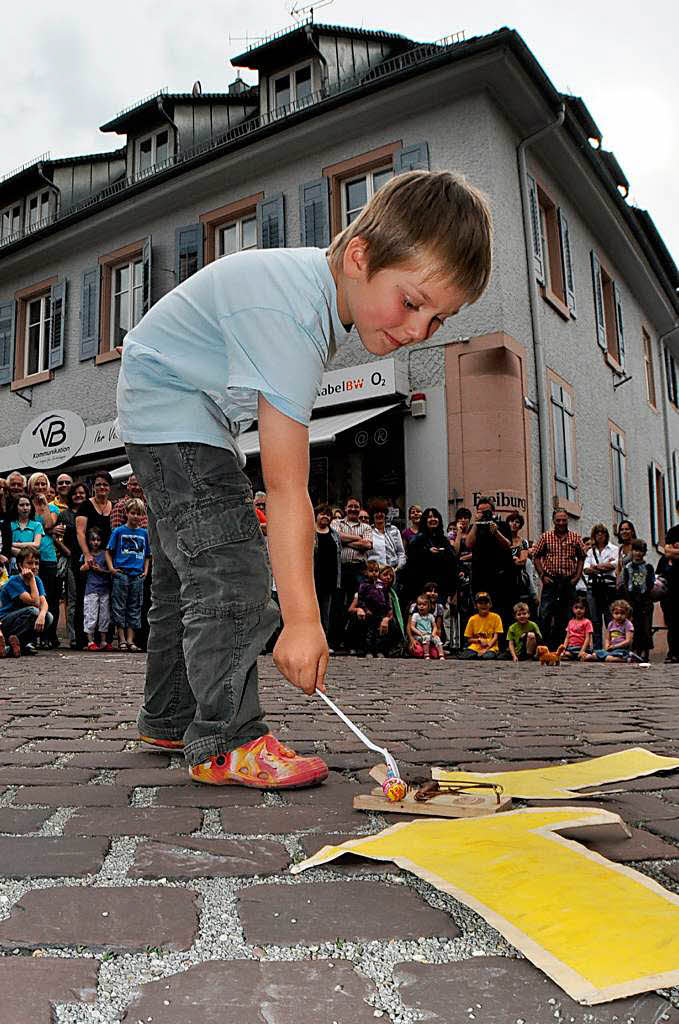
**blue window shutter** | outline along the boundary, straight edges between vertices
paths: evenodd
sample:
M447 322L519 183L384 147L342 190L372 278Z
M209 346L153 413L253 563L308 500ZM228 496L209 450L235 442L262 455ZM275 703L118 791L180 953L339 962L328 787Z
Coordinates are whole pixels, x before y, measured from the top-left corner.
M651 531L651 539L653 544L658 544L658 529L657 504L655 468L652 462L648 467L649 498Z
M415 170L430 170L428 142L422 142L403 147L395 152L393 157L395 174L399 174L405 172Z
M63 365L64 359L64 348L66 301L66 280L51 286L51 324L48 363L48 369L53 370Z
M99 307L100 279L100 267L96 266L83 272L81 284L80 331L79 359L81 361L93 358L99 353L99 322L100 318Z
M175 278L177 285L189 277L203 266L203 227L202 222L175 229Z
M330 244L329 187L329 181L326 176L314 181L299 186L300 206L301 246L324 248Z
M593 289L597 342L603 351L607 351L607 344L602 281L600 263L594 251L591 251L591 263L592 269Z
M147 236L144 241L142 258L143 260L143 316L150 308L152 303L151 300L151 253L152 249L151 242L151 236Z
M674 405L678 404L677 384L676 367L675 362L667 347L664 347L665 370L668 398Z
M613 281L613 289L618 349L618 361L624 369L625 361L624 323L623 318L622 302L619 290L617 284Z
M561 209L558 209L558 216L564 283L567 304L571 313L575 316L576 312L576 302L574 286L574 278L573 265L571 253L570 236L569 228L567 220Z
M545 284L544 256L542 244L542 236L540 222L540 215L536 180L531 175L527 175L529 206L529 211L531 227L534 270L537 281L541 284Z
M284 199L283 193L279 193L269 198L258 202L256 210L258 247L263 249L285 247Z
M0 384L6 384L11 383L13 374L15 332L15 300L0 301Z

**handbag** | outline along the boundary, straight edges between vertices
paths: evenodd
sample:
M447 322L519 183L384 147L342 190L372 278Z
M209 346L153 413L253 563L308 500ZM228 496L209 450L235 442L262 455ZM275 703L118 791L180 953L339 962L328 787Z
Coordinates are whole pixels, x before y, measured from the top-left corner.
M617 591L616 580L599 576L592 579L589 585L592 595L599 604L610 604L615 598ZM591 550L595 561L599 565L599 558L597 554L596 547L593 545Z
M68 556L62 554L57 561L57 570L56 575L58 580L63 581L66 579L70 560Z

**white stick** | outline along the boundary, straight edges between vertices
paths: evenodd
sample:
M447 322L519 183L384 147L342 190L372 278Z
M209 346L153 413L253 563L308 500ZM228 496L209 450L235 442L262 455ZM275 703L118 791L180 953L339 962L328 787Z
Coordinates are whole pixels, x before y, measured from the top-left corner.
M379 753L383 756L388 767L396 778L400 778L398 768L394 759L387 749L379 746L372 742L324 692L316 690L316 694L324 700L331 709L357 736L367 747Z

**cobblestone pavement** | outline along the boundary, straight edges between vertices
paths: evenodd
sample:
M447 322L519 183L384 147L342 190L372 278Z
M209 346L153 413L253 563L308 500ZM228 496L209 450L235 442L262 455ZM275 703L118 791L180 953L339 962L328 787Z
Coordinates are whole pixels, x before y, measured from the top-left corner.
M324 787L276 795L192 784L179 757L139 750L134 723L143 683L143 656L59 653L0 664L0 1024L147 1024L366 1024L377 1019L405 1024L419 1020L449 1024L551 1024L553 1020L578 1024L679 1024L679 992L672 990L588 1008L575 1004L471 911L396 867L353 858L293 877L288 866L328 842L377 831L396 820L352 810L351 796L369 783L366 771L376 760L317 699L307 699L277 677L270 659L261 660L263 701L272 730L301 752L321 753L333 771ZM428 776L430 764L494 770L577 759L640 744L662 754L679 754L679 675L672 665L641 669L574 665L547 672L531 666L344 660L332 660L328 690L371 736L386 743L409 778ZM614 805L635 828L631 840L594 848L615 860L629 862L679 894L679 773L630 781Z

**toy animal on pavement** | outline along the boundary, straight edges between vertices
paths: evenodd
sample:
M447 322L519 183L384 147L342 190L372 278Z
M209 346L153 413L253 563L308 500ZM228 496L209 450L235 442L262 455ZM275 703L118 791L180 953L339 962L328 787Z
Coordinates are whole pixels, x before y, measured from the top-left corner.
M565 647L562 643L555 652L551 652L547 647L542 645L537 647L536 652L540 664L544 667L554 667L560 664L562 654L565 650Z

